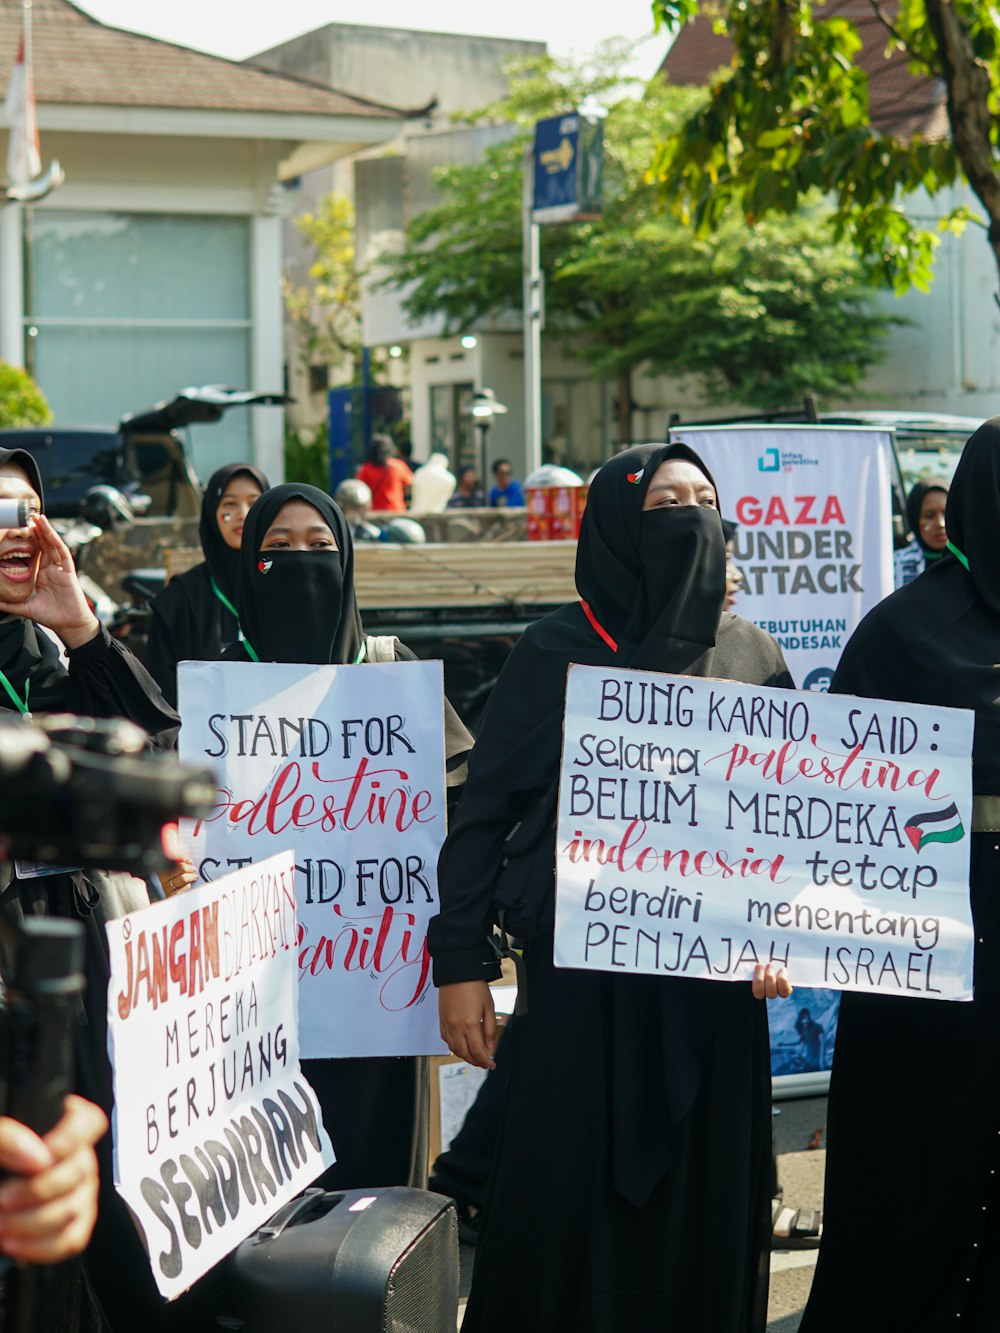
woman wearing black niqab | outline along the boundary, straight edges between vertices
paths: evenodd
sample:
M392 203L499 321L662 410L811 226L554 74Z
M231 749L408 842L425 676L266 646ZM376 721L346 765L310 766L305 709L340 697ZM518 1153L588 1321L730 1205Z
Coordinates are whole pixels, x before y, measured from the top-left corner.
M355 598L353 541L344 514L327 494L303 483L278 486L261 496L247 515L240 554L238 605L242 638L226 650L222 660L350 664L371 660L414 661L416 656L396 639L366 637ZM318 1182L327 1189L401 1185L423 1186L426 1181L428 1129L428 1064L426 1058L304 1059L302 1067L317 1095L338 1161ZM446 701L445 733L449 788L464 781L465 757L473 741Z
M974 999L970 1004L847 993L842 996L830 1096L823 1241L802 1333L839 1333L846 1328L932 1333L955 1328L993 1333L1000 1323L1000 1063L995 1055L1000 1018L1000 550L1000 417L983 423L966 445L948 495L946 518L950 552L914 582L894 593L870 612L847 644L831 686L833 692L975 710L972 768L974 803L971 842L971 904L975 930ZM870 1273L860 1307L858 1275ZM877 1214L880 1221L874 1233L868 1221Z
M511 1028L510 1079L495 1167L484 1213L472 1291L463 1326L475 1333L497 1333L509 1324L513 1289L521 1333L615 1333L622 1328L683 1328L689 1333L759 1333L765 1326L770 1222L770 1087L766 1014L745 985L557 969L552 964L556 794L567 669L571 663L636 667L778 686L792 685L779 650L771 637L723 609L726 574L725 540L713 482L696 453L680 445L634 447L606 463L591 485L578 546L576 578L580 599L531 626L514 649L491 697L469 765L469 777L440 860L441 910L428 932L436 983L441 989L442 1032L455 1051L479 1065L490 1063L493 1012L483 981L499 976L489 940L494 895L512 826L534 827L540 836L517 875L524 885L521 920L535 929L525 947L527 1011ZM683 473L684 486L664 479Z
M212 474L203 497L199 528L200 541L205 561L174 577L151 604L153 616L144 662L170 703L176 707L177 694L176 673L180 660L215 660L224 648L236 640L239 629L235 609L238 582L240 541L245 517L251 505L268 487L267 477L252 464L229 463Z

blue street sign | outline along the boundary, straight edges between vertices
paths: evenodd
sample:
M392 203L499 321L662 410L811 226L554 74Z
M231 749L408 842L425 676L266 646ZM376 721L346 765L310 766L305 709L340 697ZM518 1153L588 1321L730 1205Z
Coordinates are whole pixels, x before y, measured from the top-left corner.
M536 223L563 222L600 214L603 160L603 124L574 112L536 122L534 146L533 216Z

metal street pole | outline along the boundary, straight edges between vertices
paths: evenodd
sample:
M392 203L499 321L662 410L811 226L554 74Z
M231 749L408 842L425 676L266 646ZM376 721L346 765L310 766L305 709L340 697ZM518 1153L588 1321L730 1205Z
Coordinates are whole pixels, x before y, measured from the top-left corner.
M534 166L533 148L530 144L525 152L523 171L523 324L526 476L541 466L541 337L543 310L542 276L540 261L540 229L533 217L533 188Z

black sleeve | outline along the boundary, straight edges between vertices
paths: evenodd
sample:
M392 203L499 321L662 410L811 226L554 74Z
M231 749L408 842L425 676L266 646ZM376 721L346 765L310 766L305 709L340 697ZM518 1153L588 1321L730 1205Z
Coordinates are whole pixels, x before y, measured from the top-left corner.
M154 743L161 748L172 748L181 721L147 670L124 644L110 636L103 625L94 638L68 653L70 688L68 706L73 712L99 718L119 717L128 719L147 732Z
M164 697L171 706L176 708L177 698L177 664L180 659L173 641L171 628L154 601L151 606L152 622L144 658L145 667L159 687Z

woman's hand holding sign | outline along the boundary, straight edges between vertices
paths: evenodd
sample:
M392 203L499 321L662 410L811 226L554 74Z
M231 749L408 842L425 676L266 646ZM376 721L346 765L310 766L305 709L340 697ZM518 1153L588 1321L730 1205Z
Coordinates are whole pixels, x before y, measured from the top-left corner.
M754 997L759 1000L763 999L786 998L791 995L793 989L786 969L774 963L758 964L755 969L751 984Z

